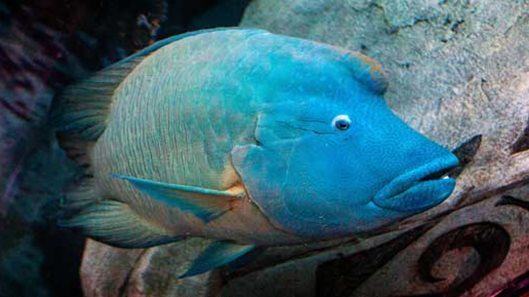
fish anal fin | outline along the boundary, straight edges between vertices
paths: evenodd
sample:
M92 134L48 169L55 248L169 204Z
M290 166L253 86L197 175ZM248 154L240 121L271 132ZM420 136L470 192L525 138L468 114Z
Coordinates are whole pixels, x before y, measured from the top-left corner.
M186 272L178 277L181 278L197 275L233 262L254 250L256 247L252 245L244 245L226 241L215 241L206 248L192 263Z
M117 247L128 248L144 248L180 240L180 237L169 234L158 227L150 224L142 219L127 205L119 201L107 200L103 200L85 207L77 214L71 218L59 220L59 225L64 227L81 229L84 234L97 240Z
M180 209L184 211L189 211L202 220L208 222L218 217L233 207L233 203L240 199L245 192L243 186L235 186L229 190L223 191L203 188L183 185L171 184L147 180L128 176L114 175L114 177L125 180L141 191L147 194L153 199L166 205Z

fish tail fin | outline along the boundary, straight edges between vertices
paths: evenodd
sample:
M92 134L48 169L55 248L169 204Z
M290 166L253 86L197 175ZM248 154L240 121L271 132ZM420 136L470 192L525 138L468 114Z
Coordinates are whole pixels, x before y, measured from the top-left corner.
M62 227L78 229L84 234L94 239L116 247L125 248L145 248L180 240L182 237L174 235L160 227L148 223L142 219L126 204L115 200L104 200L94 197L95 194L91 187L86 185L79 188L79 191L68 195L64 200L63 207L65 211L57 224ZM68 215L72 212L76 212L76 215Z

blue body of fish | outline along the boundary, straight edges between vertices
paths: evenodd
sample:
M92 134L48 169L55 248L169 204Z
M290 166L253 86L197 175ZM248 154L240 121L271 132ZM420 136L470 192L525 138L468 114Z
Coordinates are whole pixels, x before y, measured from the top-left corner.
M313 242L365 233L433 207L447 198L454 189L455 180L441 175L459 163L451 152L415 131L391 112L382 97L387 83L379 65L363 55L344 49L311 41L248 29L222 29L197 32L164 40L112 66L91 78L66 90L58 100L55 121L63 147L80 162L87 164L87 176L77 190L67 195L64 205L75 213L64 225L82 228L89 236L114 245L128 247L146 247L194 236L218 239L192 266L185 275L193 275L227 263L249 252L255 247Z

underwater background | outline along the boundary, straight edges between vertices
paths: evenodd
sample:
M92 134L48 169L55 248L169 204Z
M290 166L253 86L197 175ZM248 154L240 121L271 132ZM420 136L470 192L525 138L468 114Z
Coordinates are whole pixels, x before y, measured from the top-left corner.
M310 0L282 1L278 0L116 1L1 0L0 5L0 296L187 296L210 296L219 291L224 296L520 296L529 292L529 199L527 188L529 167L527 152L529 145L529 1L514 1ZM142 250L121 250L91 241L74 232L58 228L55 223L59 210L59 199L64 191L81 173L59 148L48 124L48 115L54 95L64 87L162 38L197 29L240 24L328 43L359 51L379 61L388 72L390 86L386 97L391 107L409 124L431 138L451 148L464 147L468 164L458 181L457 201L443 208L404 222L365 240L348 240L320 245L271 249L248 266L232 272L215 271L190 280L177 280L174 268L185 264L206 244L199 239Z

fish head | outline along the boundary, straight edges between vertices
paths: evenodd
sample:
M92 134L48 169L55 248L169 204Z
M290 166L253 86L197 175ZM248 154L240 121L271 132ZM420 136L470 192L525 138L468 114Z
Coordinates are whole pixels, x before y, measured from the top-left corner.
M364 233L436 206L447 198L454 190L455 180L445 175L449 170L458 165L458 158L447 149L414 130L391 111L383 97L385 83L376 80L382 79L372 75L373 64L360 61L355 57L352 74L348 63L338 59L329 62L323 57L312 55L311 62L319 65L295 70L304 73L301 80L291 79L283 89L280 82L276 81L269 87L278 91L266 93L281 99L270 102L256 114L255 121L254 143L236 146L232 152L232 162L243 182L250 197L276 227L301 236L315 239L332 238ZM358 75L360 66L365 68L364 74Z

